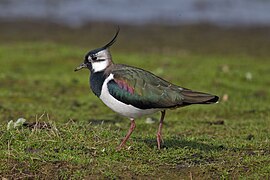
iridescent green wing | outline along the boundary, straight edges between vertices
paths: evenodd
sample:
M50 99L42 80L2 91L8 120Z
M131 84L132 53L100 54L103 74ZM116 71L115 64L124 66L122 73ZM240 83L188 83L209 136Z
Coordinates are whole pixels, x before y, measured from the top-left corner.
M171 108L177 106L182 106L184 97L181 93L182 88L174 85L158 77L147 71L140 69L132 67L126 66L120 66L114 69L110 72L114 75L114 80L111 80L108 84L109 93L115 98L120 101L126 103L124 104L129 104L141 109L158 108Z

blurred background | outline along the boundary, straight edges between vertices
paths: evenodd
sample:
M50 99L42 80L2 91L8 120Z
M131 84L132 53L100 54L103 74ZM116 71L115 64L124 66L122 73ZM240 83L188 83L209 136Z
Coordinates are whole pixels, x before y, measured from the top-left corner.
M131 25L141 25L150 23L172 25L186 24L207 23L223 26L244 26L269 25L270 21L270 15L269 11L270 5L270 1L266 0L187 0L171 0L167 1L157 0L131 1L133 0L60 0L26 0L22 1L18 0L0 0L0 17L6 20L14 20L23 19L55 22L56 23L74 27L82 26L90 22L95 22L102 21L106 22L123 23Z
M96 47L98 42L102 43L106 40L111 36L117 25L120 25L122 30L120 38L125 39L134 38L128 47L122 42L119 46L124 50L137 50L150 50L157 49L162 51L170 49L173 47L177 50L190 51L213 52L217 51L242 53L237 50L230 48L230 44L221 41L221 39L231 41L238 44L241 50L245 49L247 52L259 54L261 50L254 52L249 51L257 46L253 42L258 40L265 45L269 38L270 12L270 1L266 0L184 0L181 1L175 0L164 1L160 0L146 0L142 1L122 0L42 0L0 0L1 41L24 40L30 40L55 41L74 44L72 45L86 45L90 48ZM202 46L201 43L207 43L207 46ZM142 40L145 45L141 46Z

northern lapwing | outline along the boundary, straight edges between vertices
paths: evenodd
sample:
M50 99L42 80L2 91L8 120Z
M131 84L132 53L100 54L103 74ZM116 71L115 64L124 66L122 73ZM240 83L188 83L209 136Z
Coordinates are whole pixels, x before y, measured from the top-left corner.
M166 109L173 109L194 104L210 104L218 102L219 97L214 95L195 91L175 85L159 77L148 71L138 68L126 65L118 64L114 64L109 49L115 42L119 32L119 27L116 33L112 40L103 47L92 50L85 55L85 58L83 63L74 70L77 71L83 68L88 68L90 71L90 87L94 94L102 100L104 104L119 114L129 118L132 121L128 132L126 136L118 147L119 150L123 147L135 128L135 119L145 115L151 114L159 111L161 112L161 116L157 133L157 146L160 150L160 142L162 139L162 126L165 115Z

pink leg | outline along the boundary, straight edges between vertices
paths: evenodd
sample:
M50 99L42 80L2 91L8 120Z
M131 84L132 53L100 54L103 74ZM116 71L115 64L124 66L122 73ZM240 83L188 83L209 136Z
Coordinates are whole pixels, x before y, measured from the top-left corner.
M128 132L126 136L118 147L117 149L120 150L125 144L127 140L128 140L136 126L135 121L134 119L131 119L131 124Z
M157 144L159 151L160 149L160 141L162 140L163 143L162 134L162 128L163 122L165 115L165 110L163 111L161 111L161 116L158 130L157 135Z

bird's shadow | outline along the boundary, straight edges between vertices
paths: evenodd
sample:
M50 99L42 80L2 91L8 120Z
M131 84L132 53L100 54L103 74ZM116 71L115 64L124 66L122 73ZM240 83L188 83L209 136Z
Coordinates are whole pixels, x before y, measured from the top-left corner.
M217 151L226 150L227 148L223 145L222 144L218 145L211 144L210 142L207 143L203 142L199 142L199 140L193 140L185 139L184 137L180 136L173 136L171 137L162 139L165 141L162 143L161 144L161 148L164 149L164 148L169 149L174 148L172 149L182 148L197 149L199 150L208 152L209 151ZM112 119L111 118L107 119L89 119L89 122L94 125L105 124L112 124L119 123L123 121L125 121L121 118L116 118ZM133 137L132 139L138 142L142 142L146 144L149 148L153 149L157 148L157 142L155 138L147 138Z
M176 137L178 138L172 137L170 138L164 139L164 141L165 142L161 143L161 149L165 148L167 149L174 148L174 149L178 148L182 148L197 149L203 151L215 151L226 150L227 148L223 145L214 145L210 143L207 143L199 142L195 140L185 140L187 139ZM143 142L149 147L153 149L157 147L157 143L156 139L150 138L135 138L135 140L139 142Z

